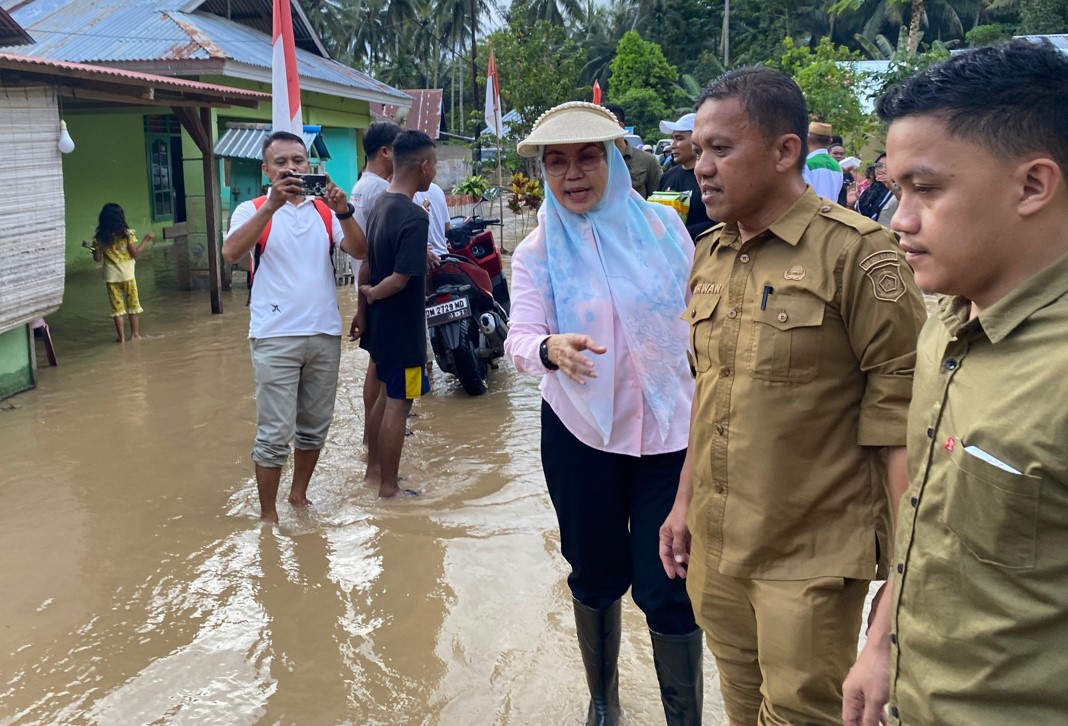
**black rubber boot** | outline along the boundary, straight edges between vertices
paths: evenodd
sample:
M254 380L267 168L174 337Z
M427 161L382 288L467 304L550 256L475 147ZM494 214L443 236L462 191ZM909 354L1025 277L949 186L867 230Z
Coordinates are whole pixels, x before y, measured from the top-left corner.
M658 678L667 726L700 726L702 719L703 693L703 632L698 629L691 633L683 635L667 635L650 631L656 673Z
M591 697L586 726L617 726L620 714L618 691L618 658L621 635L621 612L619 599L605 609L597 610L587 607L577 600L573 600L578 639Z

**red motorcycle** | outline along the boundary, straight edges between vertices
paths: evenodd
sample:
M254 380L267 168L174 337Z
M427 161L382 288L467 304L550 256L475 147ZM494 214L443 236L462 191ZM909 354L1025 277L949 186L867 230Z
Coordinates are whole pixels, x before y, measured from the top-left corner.
M432 347L439 369L456 376L469 395L480 395L486 392L488 369L497 367L494 361L504 355L504 341L507 335L510 298L499 251L489 226L501 224L500 220L483 220L478 213L481 201L470 218L453 218L451 228L447 235L449 253L441 258L441 266L429 272L427 280L426 318Z

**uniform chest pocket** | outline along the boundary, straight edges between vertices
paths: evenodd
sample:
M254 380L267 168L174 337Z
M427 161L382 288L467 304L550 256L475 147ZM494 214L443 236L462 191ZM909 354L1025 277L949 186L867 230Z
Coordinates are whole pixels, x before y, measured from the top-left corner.
M777 382L801 383L813 380L818 373L825 303L817 297L801 293L770 296L765 310L757 309L754 314L749 352L749 365L753 378Z
M988 463L964 451L962 447L952 460L956 469L947 486L946 502L939 519L979 561L1008 568L1027 569L1034 567L1037 535L1037 520L1041 486L1040 478L1010 472Z
M690 339L691 361L696 372L703 372L710 369L718 355L713 349L712 340L712 334L715 311L721 296L702 295L693 298L684 316L690 324Z

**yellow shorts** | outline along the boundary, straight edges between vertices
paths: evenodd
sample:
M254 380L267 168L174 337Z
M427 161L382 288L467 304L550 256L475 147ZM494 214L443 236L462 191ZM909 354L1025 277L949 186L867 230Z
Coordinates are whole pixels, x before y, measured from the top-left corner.
M385 384L387 397L400 400L415 400L428 393L430 388L425 366L406 368L376 366L376 374L379 380Z
M117 317L129 314L141 314L143 310L140 305L136 280L131 279L126 281L106 283L112 317Z
M855 660L863 608L869 582L832 576L798 581L753 580L726 576L704 568L701 557L691 558L687 583L697 622L705 632L710 649L716 658L727 715L736 726L776 725L803 726L841 722L842 683Z

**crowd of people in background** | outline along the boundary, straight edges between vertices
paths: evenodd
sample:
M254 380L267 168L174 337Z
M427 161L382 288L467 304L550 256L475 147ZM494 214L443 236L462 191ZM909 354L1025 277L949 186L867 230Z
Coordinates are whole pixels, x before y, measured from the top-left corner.
M628 589L647 620L666 722L681 726L701 723L703 640L714 655L730 724L1056 724L1068 713L1064 651L1068 644L1068 379L1062 367L1068 323L1068 58L1047 43L1014 42L961 54L917 74L883 96L876 109L889 128L887 147L863 173L828 123L810 120L803 95L793 79L768 67L732 70L706 87L693 112L659 126L670 137L674 165L662 174L655 156L626 145L623 109L573 101L546 111L517 151L541 162L547 191L538 226L514 251L512 325L505 347L517 370L541 377L541 459L567 562L578 642L590 693L587 726L618 723L621 601ZM365 392L368 480L383 498L407 492L397 477L407 412L428 389L423 280L442 252L448 215L435 180L436 146L422 133L374 123L363 139L368 165L350 197L331 183L322 200L305 196L297 175L309 169L302 139L275 132L262 147L270 193L236 208L222 253L230 262L255 252L257 267L249 333L259 413L253 457L263 520L278 522L275 498L291 442L297 446L289 502L301 505L330 424L337 384L342 328L329 256L335 244L358 260L358 310L349 331L371 355ZM874 580L883 580L870 613L866 646L856 658L866 596ZM113 237L135 258L133 233L120 224ZM923 292L944 294L936 315L927 317Z

